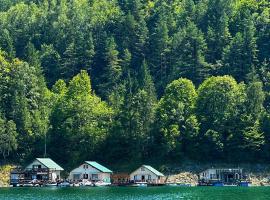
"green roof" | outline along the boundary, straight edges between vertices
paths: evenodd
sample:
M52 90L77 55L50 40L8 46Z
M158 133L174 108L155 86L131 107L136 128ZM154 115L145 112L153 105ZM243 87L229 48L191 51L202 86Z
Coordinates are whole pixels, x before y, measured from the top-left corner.
M112 171L98 163L93 161L86 161L84 162L90 165L100 171L104 173L112 173Z
M164 174L163 174L152 167L148 165L144 165L142 166L146 168L158 176L164 176Z
M60 171L65 170L51 159L49 158L36 158L36 160L37 160L45 166L50 169L58 170Z

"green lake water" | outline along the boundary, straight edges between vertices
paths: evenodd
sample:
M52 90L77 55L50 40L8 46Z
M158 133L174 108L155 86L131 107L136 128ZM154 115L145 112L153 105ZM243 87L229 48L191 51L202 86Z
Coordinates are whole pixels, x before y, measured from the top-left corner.
M270 199L270 187L251 187L247 188L241 187L156 187L142 188L120 187L108 187L106 188L6 188L0 189L0 200L12 200L16 199L25 200L74 200L72 199L81 200L127 200L170 200L174 199L199 200L264 200Z

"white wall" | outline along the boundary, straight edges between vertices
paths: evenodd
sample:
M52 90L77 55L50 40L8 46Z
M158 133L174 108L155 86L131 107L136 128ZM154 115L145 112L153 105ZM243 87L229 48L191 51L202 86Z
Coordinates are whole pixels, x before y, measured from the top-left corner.
M88 180L92 180L92 175L94 174L98 175L98 178L96 179L108 182L110 182L110 178L111 174L109 173L103 173L98 170L97 169L92 167L91 165L85 163L76 168L70 172L69 177L69 179L75 181L74 179L74 175L79 175L79 179L83 179L84 175L84 174L88 174ZM85 165L89 166L87 167L89 168L84 168Z
M42 170L43 169L47 169L47 167L45 166L37 160L34 161L25 168L28 169L32 169L33 167L33 165L41 165Z
M158 176L149 170L147 168L143 167L144 170L143 171L141 166L140 168L130 174L130 180L133 181L142 181L142 176L146 177L145 178L145 181L149 181L157 183L161 181L159 179L158 181ZM150 181L149 178L149 174L151 177Z
M62 171L55 170L50 170L51 173L50 178L51 176L51 181L56 182L57 180L57 175L60 180L61 178L60 174L61 172ZM26 167L27 170L31 170L33 167L33 165L41 165L41 169L48 169L48 168L37 160L34 161Z

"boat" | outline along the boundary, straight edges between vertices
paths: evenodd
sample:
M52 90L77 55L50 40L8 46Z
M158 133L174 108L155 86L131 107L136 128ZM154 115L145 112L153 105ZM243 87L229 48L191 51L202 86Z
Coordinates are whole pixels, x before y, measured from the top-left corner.
M44 185L47 187L57 187L59 185L56 183L48 183Z
M83 185L80 183L75 183L74 182L73 187L81 187Z
M25 183L21 186L26 187L33 187L35 185L33 183L29 182L30 183Z
M224 185L224 183L222 182L215 182L211 185L217 187L223 187Z
M90 181L87 180L79 183L80 186L92 187L95 185Z
M70 183L66 181L63 182L58 184L59 187L70 187Z
M111 185L111 183L100 181L97 182L96 183L95 181L94 186L99 187L107 186Z
M238 183L238 186L244 187L248 187L251 186L251 183L247 181L242 181Z
M147 182L137 182L133 184L130 186L137 187L147 187Z

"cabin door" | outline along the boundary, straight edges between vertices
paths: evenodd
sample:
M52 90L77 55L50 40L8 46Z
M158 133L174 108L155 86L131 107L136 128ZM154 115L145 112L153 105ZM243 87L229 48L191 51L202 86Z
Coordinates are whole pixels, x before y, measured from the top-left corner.
M145 180L145 175L142 175L142 182L146 181Z

